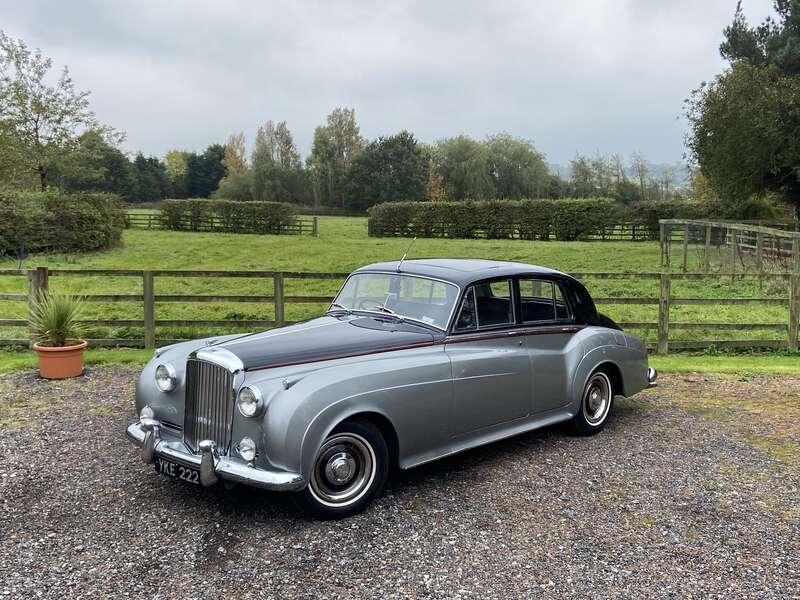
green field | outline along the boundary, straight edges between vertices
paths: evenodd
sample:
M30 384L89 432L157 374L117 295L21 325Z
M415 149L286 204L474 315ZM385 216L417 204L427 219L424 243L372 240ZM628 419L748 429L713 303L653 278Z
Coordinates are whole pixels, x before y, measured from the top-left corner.
M123 247L97 254L30 256L23 267L46 266L53 268L261 270L346 272L366 263L400 258L409 245L409 238L368 238L366 218L320 217L320 236L278 236L136 230L125 230ZM568 272L658 272L659 250L656 242L557 242L551 241L418 239L408 257L473 257L523 261L547 266ZM673 306L671 320L681 322L786 323L788 318L786 306L711 306ZM700 281L673 281L672 296L716 298L765 296L779 298L788 296L788 286L783 280L766 283L760 288L755 280L735 281L719 278ZM157 319L273 319L272 304L243 303L185 304L159 303L156 308ZM272 294L272 280L176 278L157 277L156 294ZM85 294L141 293L141 278L53 277L50 281L51 290ZM588 279L584 282L596 297L658 297L658 281ZM702 330L672 330L670 339L785 339L785 332L753 330L709 331ZM141 303L87 303L86 318L142 319ZM617 321L656 322L657 306L605 304L599 308ZM335 280L286 280L286 295L333 295L341 282ZM156 335L162 339L194 337L232 329L159 328ZM286 304L286 319L297 320L312 317L325 309L324 305ZM141 327L101 328L92 331L89 337L142 337ZM0 277L0 293L25 293L26 283L24 276ZM0 302L0 318L24 318L26 309L22 302ZM0 338L25 338L24 329L7 327L0 330ZM16 260L0 260L1 269L17 268ZM637 332L652 342L655 336L654 329Z

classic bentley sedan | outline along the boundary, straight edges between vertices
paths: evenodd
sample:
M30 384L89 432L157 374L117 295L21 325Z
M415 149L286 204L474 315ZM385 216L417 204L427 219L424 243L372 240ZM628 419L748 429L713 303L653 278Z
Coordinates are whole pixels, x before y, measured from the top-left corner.
M473 447L555 423L570 422L577 434L597 434L609 420L615 395L631 395L656 382L656 371L648 366L644 344L599 313L582 283L560 272L526 264L481 260L423 259L368 265L349 275L324 317L266 332L191 341L159 349L138 380L135 403L138 419L128 427L127 434L158 472L204 486L234 482L266 489L292 491L312 511L322 517L345 517L361 510L380 492L391 468L407 469Z

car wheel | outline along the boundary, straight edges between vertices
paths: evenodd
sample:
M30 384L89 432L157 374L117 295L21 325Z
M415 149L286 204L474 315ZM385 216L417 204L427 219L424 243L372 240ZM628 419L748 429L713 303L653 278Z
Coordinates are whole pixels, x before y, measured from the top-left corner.
M604 371L596 371L589 378L582 393L580 407L573 420L574 430L580 435L592 435L602 430L607 422L613 406L614 390L609 376Z
M367 421L350 421L340 425L326 438L317 453L307 487L300 494L299 498L306 509L322 518L340 518L353 515L363 510L382 489L387 478L389 457L388 447L379 430Z

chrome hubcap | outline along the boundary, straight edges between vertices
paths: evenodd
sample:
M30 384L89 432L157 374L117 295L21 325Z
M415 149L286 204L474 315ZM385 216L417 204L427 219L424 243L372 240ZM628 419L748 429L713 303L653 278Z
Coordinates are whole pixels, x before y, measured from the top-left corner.
M582 404L582 408L585 419L590 425L597 426L603 423L607 416L610 409L612 398L612 389L610 381L608 377L605 373L599 372L594 374L587 384L585 390Z
M352 433L333 434L327 439L318 452L314 467L314 471L309 483L309 490L316 500L325 505L339 507L346 506L355 502L367 492L372 484L376 473L376 464L375 453L368 441L359 435Z
M346 483L354 476L356 469L356 460L350 455L342 451L330 458L325 468L325 475L328 481L335 485L341 485Z

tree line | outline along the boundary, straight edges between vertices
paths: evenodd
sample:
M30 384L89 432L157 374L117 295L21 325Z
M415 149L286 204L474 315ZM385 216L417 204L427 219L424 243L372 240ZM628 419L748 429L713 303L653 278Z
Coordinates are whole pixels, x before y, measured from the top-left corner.
M543 154L528 140L501 133L477 140L463 134L430 144L421 143L409 130L367 141L361 134L353 108L335 108L315 130L310 154L303 161L286 122L267 121L256 130L249 154L244 133L231 134L224 143L213 143L201 152L174 149L159 157L138 153L131 157L120 149L124 134L98 122L89 107L88 92L76 90L66 67L54 83L48 83L53 61L19 40L0 34L0 184L19 189L45 189L53 187L69 191L98 191L115 193L130 202L150 202L168 198L200 198L217 197L238 200L277 201L361 212L375 204L387 201L586 197L613 197L627 202L654 196L661 183L649 174L646 161L638 155L632 161L640 168L635 182L628 177L619 156L576 157L571 163L568 178L551 171Z

